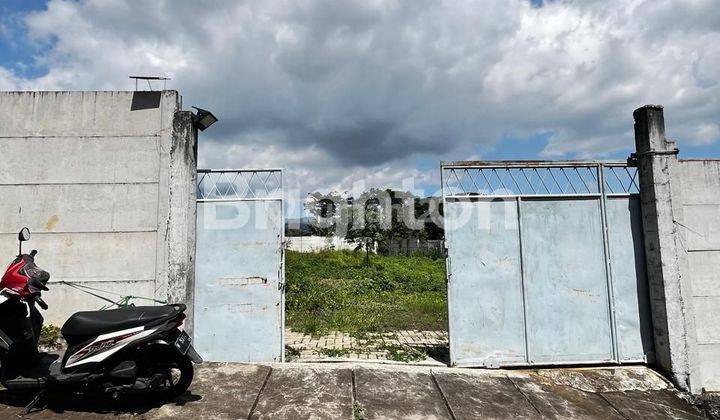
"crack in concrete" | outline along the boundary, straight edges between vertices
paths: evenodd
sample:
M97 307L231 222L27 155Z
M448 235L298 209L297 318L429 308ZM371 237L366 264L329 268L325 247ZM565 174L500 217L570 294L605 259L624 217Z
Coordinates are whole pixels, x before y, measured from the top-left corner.
M431 368L430 374L432 381L439 393L444 402L447 409L452 420L458 420L451 406L449 401L441 387L432 369Z
M273 371L273 367L269 367L268 371L261 386L248 414L247 420L251 419L258 404L263 391L264 390Z

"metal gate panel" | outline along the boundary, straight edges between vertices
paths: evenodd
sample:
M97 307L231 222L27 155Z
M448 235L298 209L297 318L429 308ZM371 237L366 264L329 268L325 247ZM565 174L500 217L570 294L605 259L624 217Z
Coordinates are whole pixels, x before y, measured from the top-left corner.
M609 249L615 301L615 312L620 360L624 362L646 362L652 352L653 346L652 326L650 314L648 285L646 279L644 248L640 202L639 195L607 197L606 203L608 226Z
M636 168L629 167L626 162L531 162L464 162L442 163L441 168L448 262L448 298L451 365L496 366L647 361L652 354L652 329L650 322ZM514 200L516 207L506 206Z
M222 362L270 362L283 360L284 346L284 287L283 248L284 226L282 192L282 173L277 170L209 171L199 171L197 213L194 341L198 351L206 360Z
M601 217L600 199L589 198L566 200L525 200L521 201L522 247L525 281L529 362L533 364L604 362L612 360L613 348L610 324Z
M499 360L521 363L526 359L524 338L522 282L521 278L517 210L515 201L487 201L450 200L445 203L445 213L449 227L447 240L464 246L449 246L449 260L452 265L452 285L449 289L450 354L457 365L496 365ZM456 223L463 229L454 229L452 223ZM472 308L466 305L472 301Z

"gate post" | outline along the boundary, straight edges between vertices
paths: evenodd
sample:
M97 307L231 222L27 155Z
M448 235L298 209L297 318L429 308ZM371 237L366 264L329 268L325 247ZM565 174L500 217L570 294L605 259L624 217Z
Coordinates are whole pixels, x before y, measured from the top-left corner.
M169 219L165 229L168 244L167 249L167 301L171 303L183 302L187 305L187 318L184 325L185 330L192 335L194 326L194 302L196 222L197 158L197 142L198 132L192 122L193 114L188 111L176 112L173 121L173 142L170 149L168 186L169 194L168 209Z
M676 220L681 220L682 204L678 172L678 151L674 142L665 138L663 107L656 105L647 105L637 109L633 112L636 149L635 156L638 162L643 228L656 357L657 364L668 373L677 386L685 390L693 390L700 385L693 383L696 379L697 353L691 290L688 279L681 276L686 258L677 230Z

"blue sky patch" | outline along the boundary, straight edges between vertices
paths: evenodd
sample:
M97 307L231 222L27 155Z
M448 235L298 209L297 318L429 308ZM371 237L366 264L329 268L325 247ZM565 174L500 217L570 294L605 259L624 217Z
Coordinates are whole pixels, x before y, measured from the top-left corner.
M37 65L34 58L36 54L41 53L37 46L29 41L27 35L27 30L24 23L24 17L27 13L46 9L44 0L5 0L0 5L0 66L12 71L15 75L26 78L32 78L41 76L47 72L47 68Z

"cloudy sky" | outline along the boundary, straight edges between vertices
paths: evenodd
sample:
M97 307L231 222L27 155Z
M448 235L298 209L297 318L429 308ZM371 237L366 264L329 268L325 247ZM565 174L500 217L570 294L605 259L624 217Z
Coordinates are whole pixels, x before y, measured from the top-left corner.
M173 78L169 86L182 92L185 106L196 105L212 110L221 121L200 136L200 165L207 167L285 167L290 185L303 193L317 189L347 190L359 180L370 186L399 186L408 178L429 192L437 188L439 160L510 158L514 159L623 158L633 149L632 112L639 104L664 104L669 136L678 140L683 156L718 156L720 151L720 9L718 0L595 0L573 1L508 0L319 0L137 1L121 0L53 1L0 0L0 90L102 90L133 89L129 74L163 75Z

